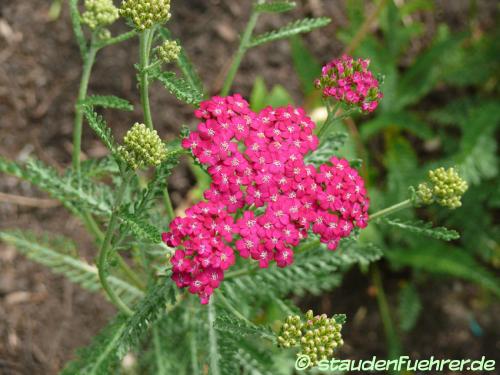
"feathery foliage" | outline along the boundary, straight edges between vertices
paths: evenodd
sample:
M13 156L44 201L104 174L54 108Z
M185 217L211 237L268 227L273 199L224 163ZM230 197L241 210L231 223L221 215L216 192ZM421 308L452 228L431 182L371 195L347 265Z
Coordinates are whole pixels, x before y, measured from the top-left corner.
M415 234L419 234L441 240L447 241L451 241L460 238L459 233L454 230L451 230L444 227L433 227L432 223L421 221L403 221L396 219L392 219L384 218L379 221L385 224L405 230Z
M128 101L124 99L114 96L109 95L105 96L99 95L92 95L94 96L89 96L85 99L79 102L78 105L85 107L85 106L94 107L99 107L117 109L127 111L131 111L134 109L132 104Z
M36 235L30 232L14 231L5 231L0 233L0 239L5 242L13 246L21 253L30 259L49 268L55 273L63 275L76 284L89 291L96 292L101 290L101 286L97 272L97 268L76 256L76 245L69 239L47 233L40 235ZM125 301L130 302L136 301L143 296L143 292L118 277L113 276L109 276L109 282L115 290Z
M197 90L199 89L192 86L189 82L182 78L177 77L176 73L170 72L153 72L152 76L162 83L168 91L174 95L178 99L183 102L197 106L203 98L203 93Z
M259 35L253 37L249 43L249 47L254 47L270 42L291 37L291 36L296 35L302 33L306 33L318 28L328 25L332 21L328 18L324 17L318 18L307 18L295 21L277 30L275 30Z
M296 3L295 2L283 1L272 1L267 3L259 4L255 4L254 6L254 10L258 12L267 13L281 13L289 11L295 9L296 5Z

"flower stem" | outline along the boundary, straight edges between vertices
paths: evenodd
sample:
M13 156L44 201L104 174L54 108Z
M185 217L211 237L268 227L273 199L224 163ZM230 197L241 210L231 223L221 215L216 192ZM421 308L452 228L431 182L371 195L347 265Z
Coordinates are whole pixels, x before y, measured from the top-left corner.
M389 355L390 359L397 357L400 351L401 345L395 328L391 317L389 305L386 297L378 266L375 263L372 267L372 281L376 289L376 294L378 306L384 329L389 349Z
M409 199L406 200L401 202L394 205L381 210L369 216L369 219L372 220L382 217L412 206L412 201Z
M78 103L86 98L91 71L95 60L96 54L98 50L95 46L93 40L90 42L90 47L84 59L84 63L77 102L73 131L73 142L72 163L74 171L76 172L79 184L80 184L81 174L80 160L81 150L82 127L83 123L83 114L82 110L79 106Z
M147 29L141 33L139 37L140 43L140 60L139 64L140 70L139 76L140 82L140 94L144 117L145 124L149 129L153 130L153 124L151 112L150 108L149 95L149 85L148 70L146 69L149 65L149 60L151 41L153 34L153 30Z
M171 200L168 190L168 185L167 185L164 192L163 193L164 202L168 217L169 223L175 218L175 214Z
M328 128L334 123L339 120L339 118L335 116L338 110L339 104L338 104L331 108L327 104L328 114L327 118L319 130L317 134L318 139L321 141L321 140L327 133Z
M252 34L257 22L259 14L258 12L252 11L250 18L247 24L243 34L241 38L240 44L233 58L232 63L230 67L222 88L221 92L221 96L226 96L228 95L244 55L248 49L248 45L252 36ZM258 3L262 3L262 0L259 0Z
M123 312L128 315L132 315L133 311L129 308L113 290L107 281L108 265L108 259L109 251L112 249L111 244L113 233L117 223L117 211L121 203L130 177L125 175L115 199L114 209L112 213L104 239L98 257L97 263L99 278L103 288L113 303Z

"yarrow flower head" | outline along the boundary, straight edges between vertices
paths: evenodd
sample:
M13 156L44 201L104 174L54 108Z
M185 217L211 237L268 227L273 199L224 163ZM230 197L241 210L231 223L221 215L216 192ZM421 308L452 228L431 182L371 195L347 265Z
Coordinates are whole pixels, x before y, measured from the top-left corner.
M156 24L161 24L166 22L171 18L170 9L170 0L124 0L121 5L120 14L122 17L130 19L134 24L137 30L142 31L151 27Z
M329 318L324 314L315 316L311 309L306 314L306 321L302 322L301 318L297 315L288 316L285 322L281 327L277 340L279 346L287 348L294 347L300 347L301 351L298 355L306 355L310 358L312 366L317 365L319 361L333 358L334 350L343 345L343 340L341 334L342 325L336 321L335 317Z
M417 191L417 197L422 204L431 204L435 202L440 205L451 209L455 209L461 206L461 198L468 188L467 182L461 178L454 168L445 169L442 167L429 171L428 177L430 181L419 184Z
M275 261L280 268L293 264L293 247L313 232L333 251L342 237L348 237L354 228L363 228L367 225L369 204L363 180L345 159L332 158L318 169L304 161L305 155L318 147L318 139L313 133L315 125L302 109L293 107L267 108L255 114L243 98L238 94L227 97L215 97L202 103L195 113L201 120L197 130L192 132L182 142L183 147L190 150L200 163L204 164L212 179L211 187L203 193L206 201L193 206L186 218L177 218L170 224L170 232L163 235L167 245L180 249L172 261L182 263L183 267L176 267L174 263L173 276L181 287L188 286L191 292L199 294L203 302L208 302L207 298L220 281L226 268L233 264L234 255L230 246L234 246L241 257L254 259L263 269ZM235 213L240 210L244 214L235 219ZM196 228L186 232L186 226ZM216 278L216 282L212 282L209 274ZM223 253L226 261L221 259Z
M181 49L180 45L175 41L172 41L168 40L170 41L165 41L161 46L157 47L156 51L159 59L163 62L165 63L169 63L174 61L177 60Z
M132 169L137 169L149 166L155 166L160 164L166 157L167 151L165 146L155 130L150 130L143 124L135 123L125 136L123 141L123 145L119 147L119 152L123 158Z
M115 22L119 17L119 13L118 8L115 7L112 0L85 0L84 6L85 10L82 16L82 23L87 25L91 29L93 30L98 28L107 26Z
M322 89L323 97L330 97L346 105L358 107L364 112L373 112L377 107L382 95L379 89L379 82L368 68L370 61L365 59L356 59L345 55L340 58L331 61L322 68L322 74L320 78L315 81L316 88Z

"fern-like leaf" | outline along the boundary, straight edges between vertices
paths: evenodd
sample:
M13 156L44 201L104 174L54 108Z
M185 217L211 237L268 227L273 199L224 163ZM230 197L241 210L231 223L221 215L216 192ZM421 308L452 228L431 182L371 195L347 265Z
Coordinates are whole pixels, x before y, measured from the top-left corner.
M59 375L104 375L113 374L119 364L119 358L116 354L116 344L125 329L126 316L119 315L110 323L95 337L90 345L84 348L77 350L76 354L77 358L67 364Z
M104 144L111 152L115 157L118 157L116 144L110 128L108 126L104 120L102 116L98 115L91 106L86 105L81 108L83 108L83 112L90 126L101 140Z
M189 82L182 78L177 77L176 73L170 72L153 72L152 76L162 83L167 89L171 93L178 99L183 102L197 106L203 98L203 93L196 88L192 86Z
M437 239L447 241L451 241L460 238L459 233L454 230L451 230L444 227L433 227L433 224L429 222L419 221L402 221L398 219L393 219L383 218L381 222L416 234L423 235Z
M148 330L151 324L158 320L166 311L168 303L174 303L175 295L175 291L172 281L161 280L160 283L151 288L144 299L134 308L134 314L129 318L125 324L125 328L117 341L116 349L119 357L122 358L131 348L135 346Z
M159 230L154 226L137 216L123 210L118 215L122 221L138 239L142 240L149 243L156 244L161 243L161 236Z
M306 156L305 161L307 163L311 163L317 167L329 161L330 158L335 155L335 152L339 150L345 143L348 137L347 133L343 132L335 132L327 135L327 136L322 142L320 146L313 152Z
M16 231L5 231L0 233L0 239L16 248L17 250L28 258L49 268L54 272L65 276L71 281L92 292L96 292L101 290L101 285L99 280L97 268L83 260L75 256L76 250L76 246L71 240L61 237L56 237L52 234L36 235L30 232ZM109 276L108 280L110 284L119 296L128 303L134 302L141 298L144 294L140 290L121 279L114 276Z
M296 7L296 3L295 2L285 1L274 1L270 2L261 4L257 4L254 6L254 10L258 12L265 13L281 13L286 12L292 10Z
M270 330L256 325L248 321L243 320L236 317L230 313L227 313L223 311L219 311L219 313L215 320L214 325L215 329L219 331L228 333L242 337L249 336L253 336L265 338L270 338L275 337Z
M99 107L116 109L128 111L133 111L133 105L128 101L124 99L114 96L107 96L96 95L92 96L88 96L85 100L79 101L78 105L82 106Z
M331 21L330 19L325 17L319 18L307 18L295 21L277 30L272 31L264 34L253 37L249 43L249 47L253 47L261 45L270 42L290 37L302 33L306 33L318 28L328 25Z

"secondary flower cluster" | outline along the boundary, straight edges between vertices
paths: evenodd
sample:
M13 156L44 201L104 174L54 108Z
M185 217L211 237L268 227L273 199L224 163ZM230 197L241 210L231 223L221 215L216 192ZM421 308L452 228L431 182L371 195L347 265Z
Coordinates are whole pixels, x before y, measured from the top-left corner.
M336 322L334 318L329 318L324 314L314 316L313 311L309 310L306 314L306 322L302 322L300 317L297 315L288 316L281 328L277 340L279 346L287 348L300 346L301 350L300 355L307 354L311 360L311 363L314 367L319 361L332 358L336 348L343 345L343 340L341 334L342 325Z
M322 68L322 74L320 78L316 80L315 84L317 88L321 88L325 97L331 97L340 102L350 105L358 106L363 112L372 112L377 108L379 101L382 97L379 87L379 82L368 68L369 64L369 60L361 59L356 60L349 56L344 55L340 58L331 61Z
M123 140L123 146L120 146L118 150L121 156L133 170L149 166L157 166L166 158L167 154L166 147L155 130L150 130L143 124L135 123L131 129L126 134Z
M451 209L455 209L461 206L461 198L468 188L467 182L461 178L454 168L445 169L441 167L434 170L429 171L428 175L429 181L419 184L417 191L417 196L421 203L426 204L431 204L435 202L440 205Z
M160 60L165 63L169 63L174 61L177 60L179 55L181 51L181 47L176 41L172 41L168 40L170 41L166 41L156 49L157 55Z
M209 296L223 277L223 272L234 262L234 255L230 245L234 245L241 257L255 259L264 269L274 260L281 268L293 263L292 247L308 236L309 231L316 233L329 249L335 249L340 239L349 235L354 227L364 228L367 223L368 200L362 179L346 160L332 157L329 164L322 165L318 170L312 165L305 164L303 156L317 148L318 140L313 133L315 125L302 109L289 106L275 109L268 107L257 114L250 109L248 104L239 94L228 97L215 97L203 103L195 113L203 122L182 142L206 168L212 179L211 187L203 194L206 200L192 207L184 218L176 218L170 225L171 231L163 236L168 246L179 247L172 259L174 279L180 287L189 286L190 292L199 294L203 302L207 302Z
M82 23L86 24L89 28L93 30L99 27L107 26L111 24L117 20L119 16L118 8L115 7L112 0L85 0L84 6L86 11L82 15Z

